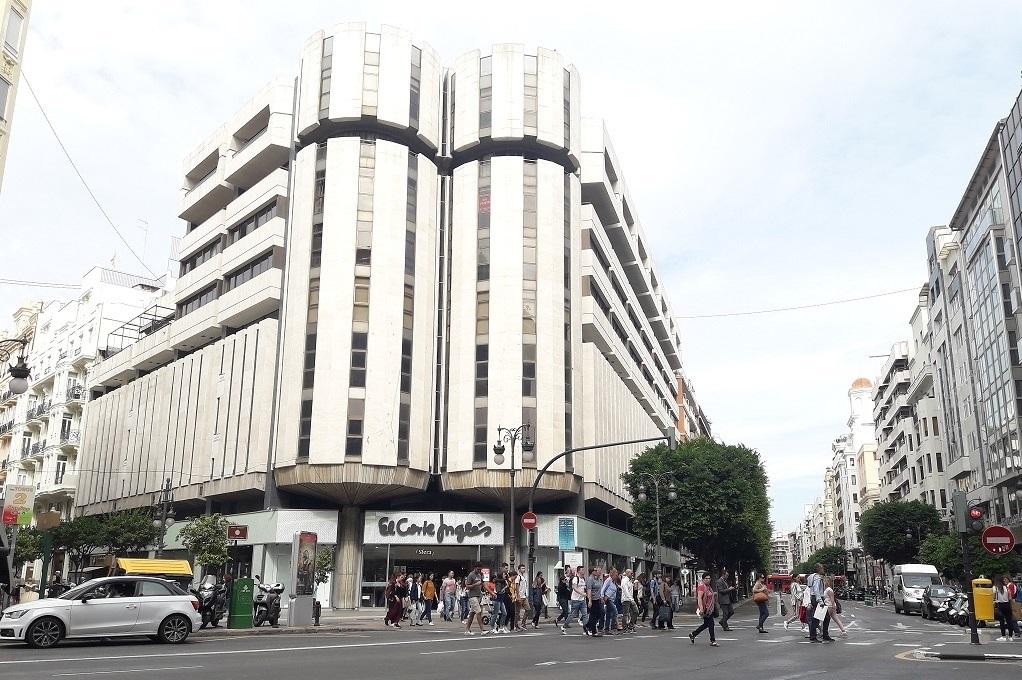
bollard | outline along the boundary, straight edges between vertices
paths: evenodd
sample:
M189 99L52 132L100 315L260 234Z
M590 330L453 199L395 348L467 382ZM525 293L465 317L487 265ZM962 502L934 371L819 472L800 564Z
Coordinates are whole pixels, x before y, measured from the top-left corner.
M313 610L314 626L320 626L321 608L321 604L319 600L315 600L313 604Z

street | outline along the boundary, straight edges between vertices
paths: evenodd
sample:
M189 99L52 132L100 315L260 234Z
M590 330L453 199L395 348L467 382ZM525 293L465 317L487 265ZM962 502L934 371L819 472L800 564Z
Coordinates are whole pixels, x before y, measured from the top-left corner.
M680 672L698 677L791 680L829 674L835 678L928 678L957 678L970 663L913 659L913 650L969 650L967 630L892 613L891 608L869 608L850 602L844 610L850 636L829 644L811 645L795 627L786 632L778 616L768 621L769 635L756 635L753 607L742 607L732 621L733 632L718 632L719 648L710 648L705 633L693 647L685 636L695 627L695 617L688 614L675 618L675 631L655 632L643 628L633 635L588 639L575 626L563 637L551 623L524 634L464 637L460 626L439 621L436 627L367 630L349 633L242 636L211 635L196 637L176 648L143 641L97 642L65 642L51 651L36 651L21 645L0 645L0 676L7 680L144 675L149 680L176 680L192 674L212 674L226 680L260 677L326 677L443 679L457 677L558 678L582 674L602 677L677 678ZM1012 645L994 643L983 646L987 652L1015 652Z

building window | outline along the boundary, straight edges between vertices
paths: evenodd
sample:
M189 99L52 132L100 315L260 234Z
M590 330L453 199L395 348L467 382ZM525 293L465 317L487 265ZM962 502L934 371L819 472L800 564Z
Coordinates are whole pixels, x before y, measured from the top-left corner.
M408 153L406 197L406 240L404 274L403 323L400 387L400 400L398 434L398 463L407 464L409 459L410 405L412 374L412 357L414 324L415 256L417 213L417 180L418 154Z
M524 60L524 135L536 137L538 133L538 60L536 56L525 55Z
M375 137L365 136L360 140L358 191L356 219L356 265L369 265L371 261L372 233L373 223L374 201L375 149Z
M478 170L477 219L477 269L476 356L475 389L475 418L473 464L485 464L487 457L488 377L489 322L489 239L490 217L490 162L488 158L480 161Z
M1 77L0 78L0 120L7 120L8 118L6 111L7 103L11 87L11 85L8 81Z
M311 230L309 286L307 309L306 336L303 370L302 397L300 412L300 427L298 449L298 461L308 460L311 443L311 427L312 421L318 327L318 314L323 236L323 220L322 201L318 212L314 211ZM323 142L316 147L316 194L321 196L325 189L325 172L327 156L327 145Z
M489 137L491 134L492 112L492 57L489 56L480 58L479 99L479 137Z
M323 39L322 49L320 98L319 115L321 119L329 117L329 111L332 71L332 56L333 36Z
M350 387L360 388L364 388L366 384L367 360L367 352L368 332L352 332L351 351Z
M218 236L214 241L211 242L196 253L181 262L180 269L182 276L197 268L200 265L208 261L221 252L221 240Z
M368 116L377 116L380 64L380 53L381 35L374 33L365 33L364 60L362 87L363 91L362 114Z
M15 9L11 8L8 17L6 29L4 37L4 48L12 54L17 55L20 47L22 29L24 22L24 17Z
M194 295L178 305L178 319L187 315L205 305L217 299L218 295L216 285L214 284Z
M363 450L364 424L364 399L358 398L349 398L348 403L348 419L347 424L345 454L349 457L361 457Z
M270 251L245 265L227 276L225 290L231 290L239 286L262 273L272 268L273 256L273 252Z
M538 176L538 168L536 160L525 159L523 163L523 254L522 345L522 423L529 422L526 415L531 414L534 422L536 409L537 343L537 298L538 196L537 192Z
M936 464L938 473L942 473L944 471L943 466L942 453L938 452L935 454L936 460Z
M563 180L563 224L564 312L564 396L565 404L564 421L566 450L573 447L573 380L572 357L572 317L571 312L572 290L572 261L571 256L572 230L571 207L572 209L571 175L565 172ZM573 455L569 454L565 459L565 471L573 471Z
M228 233L228 245L233 244L253 232L261 226L277 216L277 201L275 198L273 201L230 229ZM317 190L320 189L317 182Z
M420 48L413 46L411 56L410 96L409 117L409 126L417 129L419 125L420 101L421 75L421 68L422 52Z
M563 76L563 121L564 137L563 144L565 148L570 148L571 118L571 107L570 103L571 91L571 80L569 71L565 68Z
M490 246L490 210L491 168L489 159L485 159L479 162L478 177L478 195L477 232L477 281L489 281Z

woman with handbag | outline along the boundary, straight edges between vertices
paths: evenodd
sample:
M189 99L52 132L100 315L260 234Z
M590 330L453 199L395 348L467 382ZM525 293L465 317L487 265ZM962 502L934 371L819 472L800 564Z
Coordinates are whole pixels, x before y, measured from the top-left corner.
M757 629L760 634L768 633L763 626L769 615L768 603L769 597L768 589L762 577L758 577L753 587L753 600L757 605L759 612L759 617Z
M805 618L804 607L802 603L804 593L806 589L803 577L794 574L790 586L791 617L784 621L784 626L787 631L790 624L797 620L801 621L804 629Z
M543 573L540 572L535 575L532 587L529 594L531 607L533 612L532 624L534 629L538 629L538 623L544 606L545 598L549 591Z
M696 615L702 618L702 625L688 636L691 643L695 645L695 638L704 630L709 630L710 646L715 647L719 646L715 640L714 617L716 606L716 594L711 584L712 578L709 573L705 573L702 582L697 588L696 601Z
M841 637L847 637L846 629L839 615L841 612L840 604L836 598L833 588L833 580L830 576L825 579L824 601L826 604L832 621L838 626Z
M385 598L388 608L385 618L385 624L389 627L400 627L400 623L403 609L402 599L399 595L398 580L397 575L392 576L385 590Z

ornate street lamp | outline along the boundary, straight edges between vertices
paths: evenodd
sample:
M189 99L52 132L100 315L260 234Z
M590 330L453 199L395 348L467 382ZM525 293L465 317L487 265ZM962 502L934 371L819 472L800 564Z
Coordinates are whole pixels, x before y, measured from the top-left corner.
M172 505L173 503L173 497L171 489L171 479L167 477L164 488L161 490L159 502L154 503L154 509L159 516L153 519L152 525L160 531L158 542L156 548L156 558L161 558L165 545L165 538L167 530L176 522L176 515Z
M654 489L654 497L656 512L656 571L660 572L662 568L661 549L661 519L660 496L660 485L667 482L668 500L675 500L677 496L676 487L671 477L672 473L668 472L657 474L643 472L639 473L639 477L651 483ZM647 490L646 484L640 484L637 488L638 492L637 499L642 503L648 499Z
M24 353L29 341L25 339L16 338L0 339L0 360L4 363L9 361L15 350L14 345L19 346L19 356L17 363L9 366L8 371L10 378L8 385L10 392L17 395L24 394L28 388L28 379L30 375L30 370L27 366Z
M535 460L534 449L535 445L530 436L531 425L526 423L515 428L506 428L498 425L498 435L493 448L494 456L493 460L496 465L503 465L505 461L505 442L510 446L510 474L511 478L510 495L510 562L517 565L517 553L515 515L515 486L517 467L515 457L516 445L520 440L522 451L522 462L531 462Z

